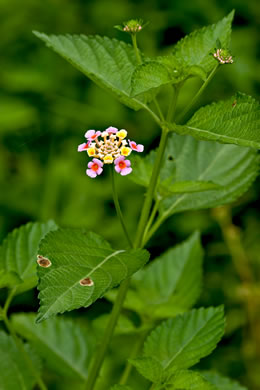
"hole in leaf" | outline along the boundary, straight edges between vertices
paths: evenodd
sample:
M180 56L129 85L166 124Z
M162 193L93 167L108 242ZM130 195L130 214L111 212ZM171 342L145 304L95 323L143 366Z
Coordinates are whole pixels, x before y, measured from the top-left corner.
M37 262L39 265L40 266L46 268L50 267L52 265L51 261L47 258L44 257L40 255L38 255L37 258Z
M85 278L81 280L79 281L81 282L79 282L81 286L93 286L94 284L93 280L88 277L86 278Z
M173 161L174 159L174 157L170 155L169 154L168 159L169 161Z

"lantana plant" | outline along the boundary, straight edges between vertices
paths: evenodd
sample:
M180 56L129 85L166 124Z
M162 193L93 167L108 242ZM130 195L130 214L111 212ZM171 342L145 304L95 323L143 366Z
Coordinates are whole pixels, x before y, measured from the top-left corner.
M0 387L4 389L19 388L32 389L36 383L40 389L47 389L40 372L41 359L48 369L68 379L73 387L89 390L129 390L198 389L202 390L245 389L236 382L215 373L191 368L214 350L224 333L225 325L223 306L192 309L201 292L203 253L199 233L195 232L182 243L166 250L162 246L160 255L148 264L150 253L146 249L161 225L172 215L181 212L221 206L233 201L246 191L258 174L259 162L256 149L260 147L259 119L260 115L259 104L253 97L240 93L194 111L199 98L221 66L236 66L229 50L233 11L217 23L194 32L179 41L163 56L148 57L137 47L137 38L143 30L143 22L139 20L126 21L118 30L131 36L132 44L106 37L77 35L49 35L35 31L35 35L89 78L109 92L123 104L134 110L145 110L155 121L162 133L157 149L143 155L144 146L128 137L123 122L120 129L110 126L104 130L86 130L85 141L78 146L78 151L87 153L86 179L94 186L107 165L111 166L111 178L115 208L127 241L125 247L120 241L115 249L100 235L85 230L59 227L52 222L28 224L10 234L2 245L0 261L0 287L8 287L9 294L0 314L8 332L0 331L0 347L6 357L6 369L1 371ZM133 238L124 219L116 189L114 171L144 187L144 200ZM112 312L89 321L96 337L86 325L74 323L56 314L90 306L103 297L113 304ZM8 316L8 310L15 295L32 288L37 284L39 292L40 306L38 314ZM190 77L200 79L200 87L181 110L178 95ZM11 382L13 364L15 364L24 386ZM128 337L128 347L117 342L116 336Z

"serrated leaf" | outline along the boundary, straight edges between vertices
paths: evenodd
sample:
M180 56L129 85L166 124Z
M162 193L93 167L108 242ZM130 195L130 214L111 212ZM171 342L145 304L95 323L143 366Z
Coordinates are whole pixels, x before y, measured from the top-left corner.
M32 288L37 284L36 261L35 261L40 240L44 237L46 233L57 228L56 224L52 220L45 223L34 222L23 225L19 228L12 231L3 242L0 248L0 274L1 286L12 287L16 287L16 292L17 294Z
M223 307L214 308L212 307L207 309L204 308L196 309L163 322L154 330L151 333L147 338L144 345L143 357L155 357L162 365L165 370L169 370L173 373L178 369L183 369L188 368L200 361L200 359L211 353L223 335L225 322L224 317Z
M259 159L255 150L234 145L225 145L207 141L199 141L189 136L180 136L172 134L169 138L163 167L161 173L162 181L171 176L176 183L184 181L211 181L221 186L220 189L190 194L174 195L162 201L160 207L160 218L163 220L175 213L187 210L193 210L205 208L209 208L232 202L244 193L252 183L258 173L259 165ZM169 161L168 156L171 156L172 161Z
M158 360L153 357L141 357L139 358L133 359L129 359L129 362L137 369L139 373L147 379L154 383L159 383L165 380L165 374L162 366Z
M136 68L132 75L131 84L131 95L135 96L155 90L165 85L176 84L181 82L190 77L195 76L199 77L204 81L207 77L206 72L200 66L182 67L181 65L174 56L167 56L163 57L156 57L136 67Z
M247 390L247 388L243 386L242 386L237 382L228 378L217 373L211 372L201 372L201 374L206 380L214 385L217 390Z
M35 31L34 34L39 38L45 42L47 46L51 48L64 58L98 85L114 95L122 103L133 109L138 110L147 107L145 103L151 99L150 95L143 95L139 98L130 97L131 89L131 77L137 63L133 47L121 41L115 39L111 39L107 37L78 35L48 35Z
M169 124L169 128L179 134L186 134L191 135L198 139L211 140L217 141L223 143L228 143L256 148L260 149L260 106L258 102L251 97L244 94L239 93L226 101L222 101L208 105L199 109L187 123L186 125L181 125Z
M93 352L93 342L89 329L72 320L62 317L53 318L40 324L35 324L36 315L32 313L28 314L18 314L12 315L12 323L17 333L30 342L35 348L38 354L43 358L50 370L66 377L77 379L84 381L87 379L89 362Z
M141 94L152 89L160 87L160 86L170 84L174 80L169 73L166 67L162 64L158 62L154 61L150 61L141 65L139 65L133 73L131 81L131 95L136 96Z
M177 372L173 374L173 375L169 381L167 381L167 389L172 390L217 390L217 388L212 384L206 380L205 379L200 373L194 371L186 370L178 370ZM174 386L168 386L168 384L172 384Z
M198 232L195 232L192 236L181 244L170 249L132 277L130 288L123 306L137 312L142 316L157 318L165 318L173 316L192 307L200 294L202 274L202 263L203 253ZM106 295L111 299L115 299L115 292L112 291Z
M105 292L114 287L137 271L148 261L149 255L147 251L139 249L133 250L113 250L108 242L98 235L78 229L60 229L54 232L50 232L41 242L39 250L39 254L50 261L52 265L47 268L39 267L39 272L40 282L38 286L39 291L40 305L39 314L37 318L37 323L58 313L61 313L82 307L88 307L95 301L103 296Z
M234 11L233 11L217 23L197 30L186 36L182 39L174 46L172 54L181 61L182 61L183 65L189 66L196 65L203 67L206 72L212 71L217 62L211 54L216 46L218 40L221 42L222 48L228 48L230 44L231 30L231 25L234 15Z
M33 389L35 383L35 379L15 344L11 336L8 335L2 331L0 331L0 390L28 390ZM41 364L37 356L33 350L27 345L24 346L31 359L37 372L37 369L40 373Z

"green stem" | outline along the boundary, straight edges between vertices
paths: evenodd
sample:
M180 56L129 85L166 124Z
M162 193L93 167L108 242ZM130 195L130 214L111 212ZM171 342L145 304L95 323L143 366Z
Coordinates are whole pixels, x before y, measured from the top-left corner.
M86 390L90 390L94 389L98 374L103 362L109 344L113 335L116 324L121 311L122 306L130 283L130 279L128 278L122 282L119 288L116 300L114 304L108 324L102 339L98 353L95 357L92 365L90 369L90 373L86 385Z
M142 64L142 60L140 54L137 44L137 40L136 35L134 32L132 35L131 33L132 42L135 53L136 59L138 64L140 65ZM161 110L159 103L158 103L156 98L154 98L153 101L155 105L159 115L161 121L164 121L164 116ZM157 121L156 119L157 123L160 123Z
M158 218L151 228L150 231L148 231L143 240L143 245L145 246L146 244L150 239L153 235L158 229L164 221L167 218L160 217L162 218Z
M154 205L149 219L146 226L143 236L142 246L143 248L146 242L146 236L148 233L151 226L153 222L159 207L160 201L161 200L157 198Z
M147 219L148 219L152 203L156 187L158 178L162 163L163 157L165 151L167 140L168 132L168 128L162 127L162 135L160 141L159 147L157 152L151 179L149 185L147 192L146 197L139 222L135 243L134 247L139 247L143 240L143 235L146 227Z
M219 66L219 62L213 69L207 78L202 85L197 93L186 107L180 114L177 118L176 121L176 123L181 123L190 112L193 108L195 104L207 86L211 80L214 76Z
M27 365L35 379L38 385L41 390L47 390L47 388L36 370L32 361L28 355L21 340L18 338L9 320L7 314L9 307L13 297L14 297L17 288L13 288L8 295L6 302L2 311L2 316L6 327L14 341L20 353Z
M176 109L177 101L180 89L182 84L181 84L174 86L173 84L172 87L172 93L170 102L166 119L167 122L171 122L171 121Z
M135 358L143 344L146 337L148 333L148 331L144 331L142 335L139 338L136 343L135 343L130 356L131 359ZM131 363L128 361L126 366L120 379L119 384L121 384L122 385L127 383L128 378L131 373L133 367Z
M139 50L137 46L137 43L136 34L131 34L132 42L136 57L138 64L142 64L142 60L140 55Z
M124 222L124 218L122 213L121 210L115 183L114 167L111 167L110 173L111 173L112 190L113 194L113 198L115 207L117 214L118 217L121 223L121 225L127 240L131 248L132 246L133 248L133 244L131 239L128 233L126 226Z
M93 390L97 379L98 374L103 362L110 341L113 335L115 327L123 305L130 283L130 279L125 279L122 283L119 288L118 292L111 314L109 321L101 342L100 348L99 348L91 366L89 376L86 385L86 390ZM136 237L134 244L134 248L140 247L150 210L155 190L164 152L165 150L168 132L167 128L163 128L159 147L150 182L144 204Z

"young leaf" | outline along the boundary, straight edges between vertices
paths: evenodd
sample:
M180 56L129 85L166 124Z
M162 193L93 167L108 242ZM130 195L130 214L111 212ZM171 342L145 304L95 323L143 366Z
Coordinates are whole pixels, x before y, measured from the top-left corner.
M36 381L28 366L27 365L16 346L11 336L7 335L4 331L0 331L0 390L28 390L33 389ZM31 359L34 365L35 370L40 372L41 367L41 363L39 359L33 350L28 346L30 345L25 345L25 348Z
M183 65L189 66L196 65L203 67L206 72L208 72L212 70L216 64L216 61L211 53L216 46L218 40L220 41L223 48L229 47L231 34L231 25L234 15L234 11L233 11L217 23L200 29L191 33L182 39L174 46L172 54L181 61L182 61Z
M151 333L147 338L144 345L144 357L155 357L162 364L163 369L173 373L178 369L188 368L200 361L200 359L210 354L223 335L225 322L224 317L223 307L214 308L212 307L207 309L204 308L196 309L163 322L154 330Z
M48 232L57 228L56 224L52 221L48 221L47 223L41 223L37 222L24 225L19 228L12 231L3 242L0 248L0 287L16 287L16 294L32 288L37 284L36 265L35 258L36 258L38 246L40 241Z
M243 386L242 386L237 382L221 375L217 373L211 372L201 372L201 375L209 382L215 386L216 390L247 390L247 388Z
M159 361L155 358L151 356L152 357L142 357L134 359L129 359L129 362L137 369L139 373L147 379L154 383L160 383L165 381L166 374L165 373L162 366Z
M148 62L143 63L136 68L132 75L131 84L131 96L136 96L153 90L168 84L174 84L179 83L184 80L190 77L195 76L199 77L203 80L207 79L207 75L202 68L198 66L184 67L177 61L176 57L172 56L159 57L155 57Z
M260 149L260 106L258 102L251 97L241 93L240 93L226 101L222 101L208 105L199 109L187 123L186 125L180 126L182 125L169 124L169 128L179 134L188 134L200 139L217 141L223 143L228 143L256 148Z
M110 39L106 37L77 35L48 35L35 31L34 34L39 38L44 41L47 45L64 58L98 85L114 95L122 103L133 109L138 110L142 108L146 108L146 102L151 98L150 95L143 95L139 98L130 97L131 89L131 77L137 63L133 47L121 41L114 39Z
M167 383L167 388L169 390L177 390L181 389L188 390L217 390L217 389L213 384L209 382L199 373L194 371L186 370L177 370L173 375ZM171 384L173 385L168 387Z
M192 181L211 181L222 186L220 189L190 194L174 195L162 201L160 207L160 215L161 221L173 214L181 211L208 208L232 202L245 192L258 174L259 160L255 150L234 145L225 145L212 142L198 141L189 136L180 136L172 134L169 138L165 158L164 166L161 173L162 180L173 176L175 182ZM172 157L170 162L168 156Z
M125 301L124 307L128 308L148 317L157 318L165 318L173 316L190 308L195 302L200 294L202 274L202 260L203 254L199 235L196 231L192 236L181 244L169 250L156 259L143 270L141 270L133 276L130 289ZM114 294L113 290L106 295L111 299Z
M132 76L131 83L131 95L134 96L139 95L149 90L160 87L160 86L170 84L171 82L171 78L169 73L167 69L164 65L159 63L155 61L150 61L152 62L145 63L137 67Z
M36 315L32 313L28 314L16 314L12 316L12 323L17 333L30 342L35 348L40 357L45 361L50 370L59 374L63 377L75 378L84 381L87 379L88 371L88 367L93 350L93 342L89 330L76 322L62 317L53 318L40 324L35 324Z
M101 237L93 233L87 233L79 229L61 229L49 233L41 242L39 252L40 257L49 262L47 268L39 266L39 270L40 282L38 287L40 291L39 297L41 303L37 320L39 322L53 315L82 307L88 307L99 298L103 296L105 292L119 284L123 280L129 277L139 269L148 261L149 255L147 251L139 249L133 250L113 250L107 241Z

